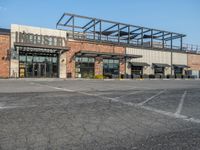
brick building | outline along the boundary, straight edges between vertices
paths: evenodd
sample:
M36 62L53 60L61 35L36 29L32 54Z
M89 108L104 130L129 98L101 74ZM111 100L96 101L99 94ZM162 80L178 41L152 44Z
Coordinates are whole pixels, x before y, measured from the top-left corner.
M57 30L50 29L12 24L10 30L4 29L0 29L0 78L6 78L10 77L19 78L126 78L134 78L155 77L159 78L174 77L178 78L189 77L199 77L200 65L200 56L198 48L193 49L184 45L183 42L185 35L171 32L125 24L116 22L70 14L64 14L57 24ZM81 26L74 23L76 18L86 19L88 22ZM64 19L67 15L69 19Z
M10 56L10 30L4 29L0 29L0 78L5 78L9 77L9 72Z

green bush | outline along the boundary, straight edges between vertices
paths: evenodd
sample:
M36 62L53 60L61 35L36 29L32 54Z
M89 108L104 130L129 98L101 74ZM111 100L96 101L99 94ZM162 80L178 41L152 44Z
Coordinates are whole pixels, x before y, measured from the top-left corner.
M95 75L95 79L104 79L104 76L102 75Z

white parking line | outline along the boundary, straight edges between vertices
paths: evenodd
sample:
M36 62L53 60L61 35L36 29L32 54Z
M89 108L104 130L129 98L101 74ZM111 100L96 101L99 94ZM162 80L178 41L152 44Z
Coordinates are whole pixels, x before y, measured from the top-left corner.
M174 113L161 110L156 109L151 107L145 106L142 105L149 101L163 93L165 91L167 90L165 90L161 91L155 95L149 98L143 102L138 104L133 103L129 102L120 101L119 99L106 97L99 96L97 95L84 92L80 92L67 89L63 88L56 87L52 86L44 85L43 86L45 86L59 90L70 92L76 92L81 94L90 96L94 96L104 99L109 100L113 102L117 102L123 104L123 105L132 106L134 107L143 109L153 112L163 115L168 116L174 118L181 119L188 122L196 123L200 124L200 119L192 118L191 118L187 116ZM181 100L184 101L185 96L186 94L186 90L183 95ZM183 103L182 101L180 104L180 106L182 102L183 105ZM182 106L179 107L182 109ZM42 84L40 84L41 86L42 86Z
M143 106L139 106L139 107L144 109L147 110L160 114L171 117L184 120L185 121L189 122L196 123L200 124L200 119L193 118L189 118L188 116L177 114L171 113L173 112L168 112L161 110L156 109L151 107Z
M126 94L116 97L115 98L115 99L119 99L125 96L127 96L137 94L142 92L144 91L133 91L135 92L127 93Z
M0 110L7 109L11 109L17 107L15 106L5 106L5 104L1 103L0 104Z
M164 91L161 91L158 93L154 95L142 102L137 104L137 105L141 106L148 102L154 98L158 96L164 92L166 90L162 90Z
M4 104L0 103L0 109L3 109L3 105Z
M31 82L30 84L34 84L32 85L36 84L34 85L44 86L54 89L68 92L76 92L74 90L63 88L52 86L42 84L38 83Z
M175 114L178 115L180 114L182 110L185 97L186 97L187 91L185 91L182 96L178 107L177 108Z

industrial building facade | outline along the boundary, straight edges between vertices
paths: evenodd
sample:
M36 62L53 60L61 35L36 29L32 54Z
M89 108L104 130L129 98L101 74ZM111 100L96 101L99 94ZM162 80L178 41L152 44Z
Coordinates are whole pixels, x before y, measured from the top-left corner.
M170 32L120 23L94 18L87 17L71 14L64 14L57 23L57 28L56 30L28 26L12 24L10 30L4 29L0 29L0 78L86 78L170 78L199 78L200 66L200 54L198 54L199 47L183 46L183 39L186 35ZM80 22L78 26L76 22Z

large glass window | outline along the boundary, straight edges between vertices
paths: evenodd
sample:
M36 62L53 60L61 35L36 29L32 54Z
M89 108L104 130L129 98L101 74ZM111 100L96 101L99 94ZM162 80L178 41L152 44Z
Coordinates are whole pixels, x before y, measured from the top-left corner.
M75 64L75 68L76 78L94 78L94 73L95 75L94 71L95 69L94 65L95 67L94 62L95 62L94 58L86 57L76 57Z
M103 59L103 73L104 77L109 78L118 78L119 76L119 59Z
M165 73L165 67L161 67L155 66L154 68L156 76L157 75L164 75Z
M139 76L143 75L143 67L141 66L133 66L131 67L132 75L135 76Z
M20 61L19 66L19 76L22 77L58 77L58 55L56 54L40 55L36 53L28 53L22 52L24 53L20 53L19 59Z
M174 67L174 74L177 75L178 75L178 76L183 74L183 68L178 67Z

